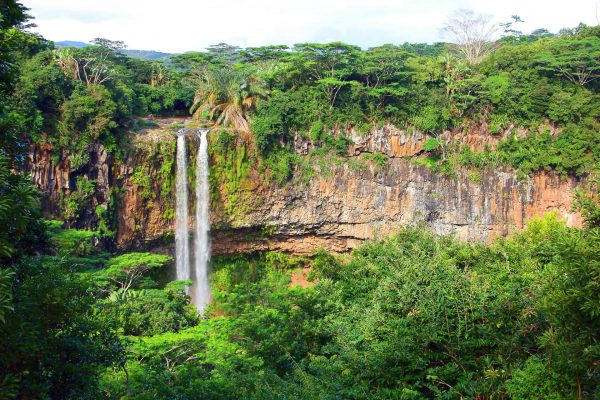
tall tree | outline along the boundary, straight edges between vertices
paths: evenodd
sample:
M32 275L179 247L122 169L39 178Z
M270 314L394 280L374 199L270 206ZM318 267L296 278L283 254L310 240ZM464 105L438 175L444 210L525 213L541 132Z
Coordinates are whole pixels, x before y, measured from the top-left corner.
M548 72L561 74L572 82L584 86L600 77L600 37L591 35L590 36L567 38L552 41L545 50L539 54L536 60L539 64L541 69Z
M354 83L349 78L356 67L360 51L360 47L338 42L334 42L325 44L309 43L296 44L294 47L295 54L291 57L292 64L303 74L308 75L308 79L315 81L325 92L329 100L330 106L332 108L341 89Z
M487 55L497 48L494 41L498 26L492 22L490 17L480 14L476 14L472 11L468 10L459 10L448 19L443 29L443 31L451 42L455 52L472 64L477 64Z

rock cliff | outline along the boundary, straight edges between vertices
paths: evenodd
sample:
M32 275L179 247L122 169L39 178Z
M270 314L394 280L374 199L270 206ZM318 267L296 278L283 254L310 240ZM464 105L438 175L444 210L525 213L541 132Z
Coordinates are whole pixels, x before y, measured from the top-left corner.
M265 184L256 167L251 170L236 204L234 213L224 211L228 200L218 195L219 188L212 188L216 193L211 203L212 249L215 254L256 250L275 249L307 255L320 246L333 251L346 251L368 239L388 235L407 225L422 224L438 233L453 233L460 239L485 241L523 227L528 219L555 210L573 226L581 225L580 216L572 212L572 192L584 183L579 179L561 177L553 173L541 172L519 181L513 171L507 168L483 171L476 180L468 171L459 171L453 177L436 174L426 167L415 165L411 160L419 155L426 136L417 132L411 133L385 125L366 134L349 133L354 142L349 151L350 159L362 161L359 167L348 162L334 163L326 172L315 165L315 175L309 181L295 177L285 185ZM33 179L44 195L43 206L47 216L60 217L68 198L78 199L80 208L69 223L75 226L96 227L103 216L97 209L109 209L111 217L107 224L115 231L115 244L124 250L171 245L174 224L172 182L175 137L171 134L154 135L147 132L135 136L128 156L120 160L107 154L100 144L89 149L90 163L77 169L71 167L71 157L64 153L52 162L52 149L47 146L33 146L30 155L30 169ZM496 143L499 137L470 132L460 134L445 132L445 138L461 141L476 150ZM92 194L75 196L78 175L96 184ZM389 157L385 166L363 158L364 153L381 153ZM308 151L311 144L298 139L293 148L301 155ZM191 138L190 161L196 142Z

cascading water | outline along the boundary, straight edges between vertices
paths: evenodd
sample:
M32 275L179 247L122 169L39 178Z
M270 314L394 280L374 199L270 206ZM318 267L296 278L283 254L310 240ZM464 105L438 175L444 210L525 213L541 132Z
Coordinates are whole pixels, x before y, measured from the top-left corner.
M195 266L194 275L193 294L192 298L198 310L203 314L210 300L210 290L208 278L208 263L210 256L209 231L210 227L209 216L209 207L208 158L207 129L202 129L197 132L200 140L196 161L196 222L195 245Z
M185 130L182 129L177 132L177 163L176 186L176 232L175 236L176 248L176 275L177 280L186 280L191 279L190 269L189 248L188 213L188 201L187 162L185 138Z

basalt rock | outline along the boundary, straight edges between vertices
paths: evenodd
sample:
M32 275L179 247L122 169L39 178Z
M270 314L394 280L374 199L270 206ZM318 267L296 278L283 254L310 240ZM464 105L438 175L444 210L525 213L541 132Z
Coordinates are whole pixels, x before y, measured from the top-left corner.
M437 174L423 166L414 165L410 157L418 157L427 135L417 132L407 132L388 125L374 129L367 135L349 132L354 142L349 151L350 157L361 157L362 153L381 153L390 157L384 167L365 160L365 168L353 168L347 163L342 163L328 171L320 171L316 166L316 176L307 182L296 176L284 186L264 184L256 169L250 175L253 182L241 198L246 204L237 205L238 212L233 216L224 212L222 201L215 195L211 204L212 248L213 254L275 249L297 254L309 254L319 247L338 252L349 250L368 239L388 236L405 226L421 224L439 234L453 234L461 240L486 241L522 228L530 218L555 210L571 226L581 226L581 216L572 211L573 191L585 183L582 179L560 176L551 172L541 172L519 181L515 172L507 168L483 171L475 181L468 171L458 171L454 177ZM84 175L96 182L96 191L76 220L70 221L73 226L92 228L98 225L98 215L94 211L98 205L107 206L115 192L119 200L113 207L116 246L124 250L158 247L168 250L173 241L173 195L165 192L159 171L166 161L160 157L151 159L142 149L148 141L174 141L174 135L134 139L134 149L125 160L118 161L109 155L101 145L93 145L89 151L90 162L78 169L71 168L71 157L65 153L53 161L51 146L33 146L30 155L30 168L33 179L44 195L43 206L46 216L61 217L61 199L76 190L76 176ZM461 141L476 150L495 144L501 137L472 132L460 133L446 132L444 138ZM141 187L133 174L143 165L149 177L150 187ZM311 144L298 138L293 148L300 154L309 152ZM189 154L195 154L193 141ZM195 221L189 219L191 230Z

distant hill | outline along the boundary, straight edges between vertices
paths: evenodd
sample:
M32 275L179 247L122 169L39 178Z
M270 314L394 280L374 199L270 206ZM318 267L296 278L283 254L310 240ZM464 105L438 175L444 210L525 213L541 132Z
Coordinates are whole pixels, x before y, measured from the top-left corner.
M91 44L77 41L71 41L65 40L67 41L61 41L55 42L55 46L58 47L73 47L80 48L88 46Z
M176 54L171 53L167 53L151 50L142 50L127 49L120 51L124 54L132 58L144 59L153 60L164 60Z
M152 60L165 60L174 55L173 53L167 53L151 50L145 50L125 49L120 52L132 58ZM66 40L62 41L55 42L55 47L73 47L80 48L90 46L90 44L85 42L73 41Z

